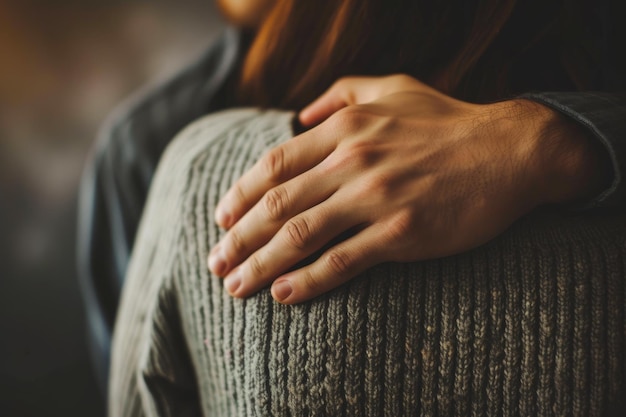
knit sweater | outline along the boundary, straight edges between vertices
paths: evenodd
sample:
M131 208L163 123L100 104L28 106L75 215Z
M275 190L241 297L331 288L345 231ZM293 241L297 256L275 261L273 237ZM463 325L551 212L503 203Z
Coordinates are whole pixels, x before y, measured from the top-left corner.
M137 238L122 298L113 342L109 411L111 416L436 416L483 416L620 415L625 384L626 318L626 217L622 215L568 215L545 211L526 216L488 244L460 255L417 263L390 263L377 266L339 288L302 305L286 306L275 302L267 289L245 300L230 297L206 266L206 256L224 233L213 220L218 198L267 150L291 138L292 113L248 109L224 112L203 118L185 129L169 146L156 173Z

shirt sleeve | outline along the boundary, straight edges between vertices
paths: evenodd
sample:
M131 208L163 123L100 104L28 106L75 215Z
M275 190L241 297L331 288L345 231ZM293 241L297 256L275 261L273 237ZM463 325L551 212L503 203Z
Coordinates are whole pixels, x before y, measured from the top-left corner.
M624 178L626 171L626 93L588 92L544 92L523 94L521 98L532 100L556 110L582 125L589 133L591 137L599 141L609 156L612 166L612 180L609 186L589 201L583 203L582 208L626 206L626 182Z
M236 29L228 28L199 59L165 82L140 92L118 107L101 130L83 175L79 199L77 263L82 293L86 309L92 355L101 385L106 386L111 333L130 255L150 184L158 162L165 148L174 136L189 123L208 112L227 107L226 87L239 57L240 34Z
M608 187L592 198L576 206L577 209L588 209L598 207L626 207L626 120L626 56L623 52L626 35L626 27L623 23L623 17L626 10L626 2L618 0L600 0L584 4L586 44L582 46L585 51L584 56L592 57L589 68L589 82L583 91L569 91L529 92L520 97L548 106L581 125L586 129L590 138L597 140L600 146L605 149L611 165L612 177Z

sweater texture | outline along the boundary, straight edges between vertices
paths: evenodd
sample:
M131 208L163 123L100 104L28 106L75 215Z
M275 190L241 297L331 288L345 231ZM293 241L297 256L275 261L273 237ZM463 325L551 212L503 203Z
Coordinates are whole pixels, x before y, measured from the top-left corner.
M246 300L231 298L205 265L208 253L224 233L214 222L214 209L220 197L265 152L292 137L292 113L246 109L209 115L186 128L169 146L157 170L136 241L118 315L113 342L109 411L112 416L485 416L622 415L625 394L626 222L625 215L566 214L544 211L527 215L490 243L460 255L417 263L390 263L377 266L339 288L309 302L289 307L275 302L267 289Z

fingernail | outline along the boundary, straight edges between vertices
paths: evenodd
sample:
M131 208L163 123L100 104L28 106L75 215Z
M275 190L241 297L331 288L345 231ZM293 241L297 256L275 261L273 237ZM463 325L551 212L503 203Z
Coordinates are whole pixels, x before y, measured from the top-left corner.
M227 265L226 261L221 250L210 254L208 261L208 266L211 271L218 276L223 276L226 269Z
M215 218L217 223L224 228L226 228L230 227L231 217L223 208L217 206Z
M279 301L286 299L292 292L292 287L288 280L284 280L276 283L272 286L272 292L275 298Z
M237 291L241 284L241 279L240 272L238 269L237 271L227 277L224 282L224 285L226 289L231 295L235 293Z

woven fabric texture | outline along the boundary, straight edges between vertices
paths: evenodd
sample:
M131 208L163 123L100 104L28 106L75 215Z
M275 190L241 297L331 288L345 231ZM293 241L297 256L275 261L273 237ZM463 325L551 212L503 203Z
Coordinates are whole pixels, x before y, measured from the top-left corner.
M159 167L149 195L123 294L114 337L109 404L111 416L472 416L593 416L619 413L625 382L626 217L538 213L525 217L491 243L461 255L426 262L381 265L333 291L310 302L288 307L273 301L267 289L246 300L232 299L206 267L206 255L223 233L213 221L215 204L232 183L269 149L291 138L291 113L245 109L210 115L186 128L169 146Z

